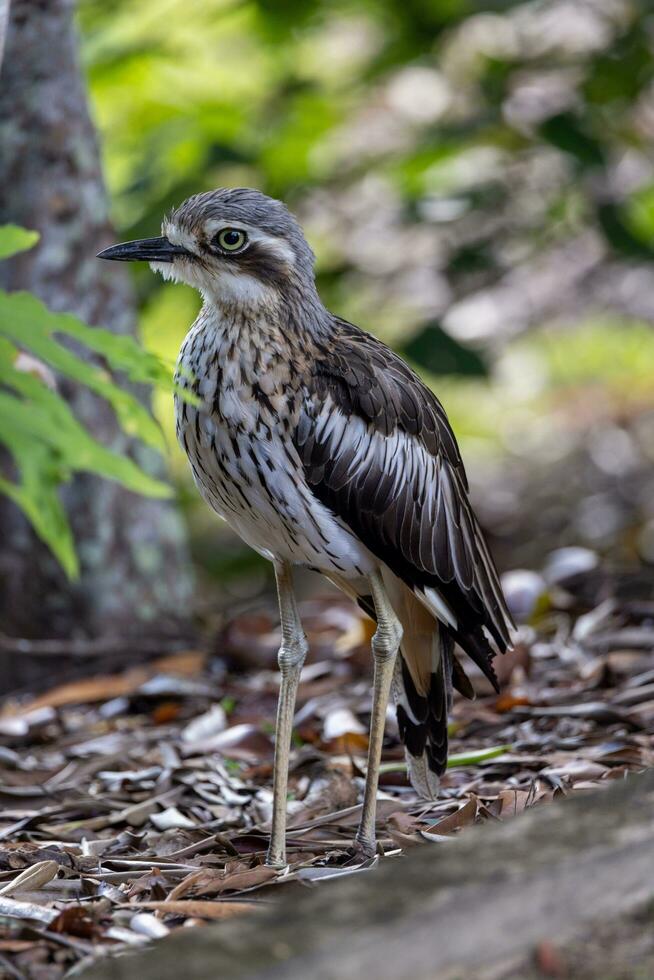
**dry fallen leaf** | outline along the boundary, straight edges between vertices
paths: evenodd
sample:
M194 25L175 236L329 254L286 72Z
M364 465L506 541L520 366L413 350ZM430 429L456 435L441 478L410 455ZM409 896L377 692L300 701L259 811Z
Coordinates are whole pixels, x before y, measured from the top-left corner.
M531 793L525 790L511 789L505 789L500 792L498 798L501 802L501 814L502 818L514 816L522 812L528 806L531 797Z
M42 707L61 707L66 705L98 702L132 694L138 690L149 678L157 674L170 673L186 676L196 674L201 670L206 658L205 653L191 651L186 653L171 655L152 661L146 665L115 674L93 677L61 685L21 706L16 714L23 715Z
M9 918L24 919L28 920L33 919L43 923L48 924L57 917L57 913L52 909L32 903L19 901L6 897L0 897L0 916L5 916Z
M57 875L59 868L58 862L45 860L33 865L23 871L15 878L0 889L0 896L13 894L22 890L37 890L50 881Z
M142 934L151 939L155 939L162 938L169 934L170 930L160 919L148 912L134 914L130 920L130 928L134 931Z
M219 901L215 902L192 899L130 903L132 907L136 907L158 912L158 913L201 918L215 920L231 917L259 910L261 906L251 902Z
M185 742L192 743L206 739L218 734L227 728L227 717L224 708L219 704L215 704L206 712L195 718L184 727L180 734L181 739Z
M278 680L272 657L265 671L220 676L204 669L197 655L184 654L134 670L56 688L36 701L1 715L12 734L0 749L0 888L18 892L24 886L29 902L0 895L0 913L17 928L37 929L58 918L56 943L50 930L27 942L27 949L0 947L20 970L19 956L34 952L50 980L58 980L89 953L143 946L180 924L200 927L208 920L249 913L262 905L248 900L253 890L275 884L279 874L261 863L270 839L272 735ZM566 619L560 634L546 626L528 641L541 647L512 678L513 687L499 698L491 693L472 702L456 698L449 728L451 759L464 767L447 768L439 800L418 802L405 777L397 730L390 716L384 746L384 778L378 801L378 836L384 853L440 843L482 818L509 819L531 805L547 805L558 792L582 792L654 764L652 697L654 650L584 652L568 642L576 613L556 611ZM352 629L356 609L334 606L331 600L313 604L315 660L307 669L300 692L296 732L307 744L294 747L289 785L288 871L279 880L315 883L370 870L380 859L353 862L350 847L361 812L363 769L370 710L370 649L344 649L367 630ZM632 621L622 607L591 635L643 622L643 612ZM332 648L343 632L350 631L337 659ZM45 878L55 867L62 879L49 885ZM279 889L267 888L266 901L276 900ZM261 642L277 643L274 627Z
M50 928L53 932L64 933L83 938L89 939L94 937L98 931L98 926L84 906L75 905L64 908L51 923Z
M195 822L187 817L179 811L176 807L172 806L159 813L151 813L150 820L158 830L165 831L173 828L184 829L194 829L196 826Z
M216 872L211 870L203 870L192 874L171 891L169 899L174 900L179 898L186 894L201 895L209 895L220 894L227 891L244 891L269 882L278 877L279 872L275 869L265 865L257 865L251 869L241 870Z
M479 810L479 801L475 796L471 796L455 813L443 818L429 827L429 830L440 835L446 835L452 833L473 822Z

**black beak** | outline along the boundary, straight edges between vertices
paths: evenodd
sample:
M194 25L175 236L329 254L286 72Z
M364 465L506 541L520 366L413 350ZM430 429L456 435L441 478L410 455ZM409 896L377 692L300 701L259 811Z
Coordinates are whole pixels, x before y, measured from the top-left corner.
M191 256L187 250L170 242L166 237L153 238L133 241L112 246L98 253L97 258L120 261L145 261L172 262L175 257L182 256Z

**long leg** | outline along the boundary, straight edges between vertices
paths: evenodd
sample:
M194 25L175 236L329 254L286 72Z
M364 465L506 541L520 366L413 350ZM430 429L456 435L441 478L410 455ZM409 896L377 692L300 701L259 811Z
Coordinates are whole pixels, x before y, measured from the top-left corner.
M282 868L286 863L285 831L286 827L286 804L290 747L296 696L301 670L307 651L308 645L301 623L293 589L291 565L280 563L275 568L280 613L282 640L278 655L278 662L281 675L281 680L277 714L273 782L273 808L271 838L265 864Z
M377 789L387 707L396 658L402 637L402 627L387 596L380 573L376 572L369 578L377 619L377 630L372 639L372 647L374 662L373 700L369 742L368 763L361 819L355 840L366 854L374 854L376 843L375 826Z

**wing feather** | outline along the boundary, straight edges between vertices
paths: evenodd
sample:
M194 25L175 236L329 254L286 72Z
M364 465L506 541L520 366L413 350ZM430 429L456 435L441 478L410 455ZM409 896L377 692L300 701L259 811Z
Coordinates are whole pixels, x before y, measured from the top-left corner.
M492 659L497 649L503 652L510 643L511 620L491 556L468 499L468 484L458 447L441 404L412 370L384 344L343 321L334 320L334 333L316 358L311 383L307 386L294 437L308 483L317 497L351 527L365 545L422 599L495 684Z

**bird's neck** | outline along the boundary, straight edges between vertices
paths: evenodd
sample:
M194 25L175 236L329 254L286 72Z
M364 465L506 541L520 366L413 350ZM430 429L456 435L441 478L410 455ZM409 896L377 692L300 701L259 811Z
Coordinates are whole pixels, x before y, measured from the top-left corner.
M204 301L203 316L220 330L236 331L242 334L253 333L266 337L266 330L270 335L280 331L292 345L296 338L299 343L322 338L329 332L331 316L322 303L313 282L290 278L282 288L243 275L233 276L223 274L201 291Z
M284 348L287 355L291 355L296 351L303 351L315 341L323 340L329 331L332 318L321 302L316 290L302 291L290 288L282 293L272 289L255 294L237 296L226 292L203 294L204 304L199 318L203 323L203 328L213 334L219 343L235 344L240 347L259 346L273 350L277 345Z
M256 307L225 303L205 303L183 346L183 360L188 360L192 373L197 375L200 361L219 366L220 384L241 392L254 385L263 384L268 392L290 390L299 384L313 356L315 345L311 331L297 326L284 306L261 305Z
M296 349L293 339L285 336L279 316L272 309L257 309L218 305L205 303L196 323L204 337L203 342L207 350L215 351L220 361L237 359L246 369L251 364L253 372L265 361L293 357Z
M281 320L267 312L220 307L206 302L182 346L176 379L182 387L190 387L206 406L205 411L220 419L221 424L231 431L255 430L264 416L269 426L281 424L297 411L299 393L310 362L311 353L306 344L303 350L296 337L285 335Z

